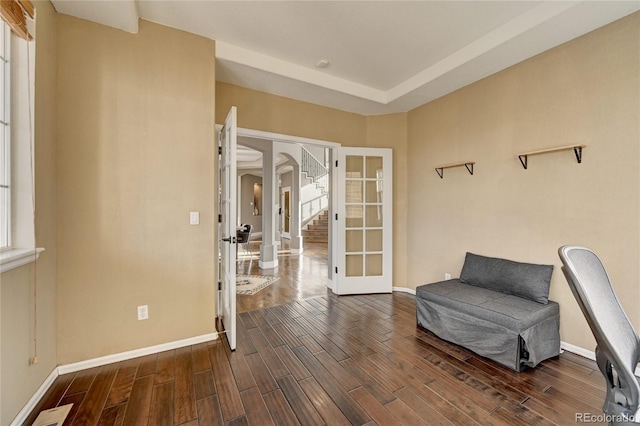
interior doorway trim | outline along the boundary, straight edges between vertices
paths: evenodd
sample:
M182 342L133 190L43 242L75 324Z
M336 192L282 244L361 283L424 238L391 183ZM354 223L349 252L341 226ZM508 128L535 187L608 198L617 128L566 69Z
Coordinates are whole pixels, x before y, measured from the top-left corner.
M282 238L291 240L290 229L290 214L291 192L291 186L287 186L285 187L281 187L280 195L280 199L281 219L280 224L281 230L280 230Z
M277 142L292 143L306 144L323 146L329 148L338 148L342 145L339 143L323 140L309 138L275 133L238 127L237 132L238 136L250 137L260 139L265 139Z
M238 127L237 132L238 138L243 137L247 137L267 140L275 142L321 146L330 150L330 158L331 162L330 173L330 192L329 217L333 218L337 211L337 195L338 191L337 184L337 168L333 166L338 157L338 151L341 146L340 143L324 140L303 137ZM337 264L337 250L334 248L337 241L337 226L330 219L329 229L327 287L333 291L336 289L336 282L334 278L334 270ZM218 133L222 128L222 125L216 123L215 128Z

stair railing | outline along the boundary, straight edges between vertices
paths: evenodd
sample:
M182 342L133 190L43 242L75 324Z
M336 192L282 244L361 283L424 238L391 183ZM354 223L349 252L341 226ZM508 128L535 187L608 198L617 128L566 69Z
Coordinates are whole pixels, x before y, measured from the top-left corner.
M304 227L316 217L320 212L328 207L328 199L327 194L323 194L314 198L301 203L301 213L302 221L301 226Z
M322 194L329 194L329 172L327 167L321 162L310 152L305 147L301 147L302 152L301 165L301 172L305 174L307 178L315 184L317 188L321 189Z

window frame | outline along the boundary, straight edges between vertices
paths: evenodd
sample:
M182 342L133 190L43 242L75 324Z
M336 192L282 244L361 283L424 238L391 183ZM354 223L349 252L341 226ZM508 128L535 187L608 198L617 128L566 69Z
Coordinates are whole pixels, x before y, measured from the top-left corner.
M4 66L5 76L3 83L4 95L5 119L6 125L0 124L4 129L5 141L11 141L3 147L8 155L2 160L2 169L8 188L4 189L8 201L4 206L0 205L0 209L6 209L7 215L0 226L6 226L6 247L0 248L0 274L37 260L44 248L36 248L35 225L35 181L34 168L35 140L32 132L35 127L34 119L35 101L35 40L31 37L23 38L11 31L10 25L2 21L3 37L5 52L5 59L0 66Z
M0 191L5 192L1 197L5 197L5 204L0 206L4 211L0 213L0 220L2 220L0 234L0 253L12 249L12 193L11 144L11 126L10 126L11 114L11 28L2 20L0 20L0 29L2 40L0 40L2 52L0 56L0 65L3 69L2 90L3 99L0 100L3 109L0 113L0 124L3 135L4 143L0 148L4 150L4 154L2 160L4 164L0 164L2 168L2 174L1 179L4 183L0 189Z

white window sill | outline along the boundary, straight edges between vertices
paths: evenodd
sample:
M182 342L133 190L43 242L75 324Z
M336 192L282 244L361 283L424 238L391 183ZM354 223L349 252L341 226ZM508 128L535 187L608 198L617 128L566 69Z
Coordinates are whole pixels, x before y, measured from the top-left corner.
M11 249L0 253L0 274L35 261L45 249L43 248L38 248L34 249Z

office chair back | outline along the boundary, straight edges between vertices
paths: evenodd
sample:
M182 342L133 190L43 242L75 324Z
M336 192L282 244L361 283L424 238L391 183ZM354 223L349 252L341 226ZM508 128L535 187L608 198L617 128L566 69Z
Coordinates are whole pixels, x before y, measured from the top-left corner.
M634 371L640 360L640 340L630 321L618 300L605 269L597 255L587 248L574 246L564 246L558 250L563 265L562 270L575 297L593 333L597 343L596 352L597 363L607 382L607 393L603 409L608 416L611 424L631 424L640 423L640 385Z
M250 246L249 246L251 238L252 231L254 226L250 224L241 224L242 230L237 230L237 244L242 246L245 253L251 254Z

